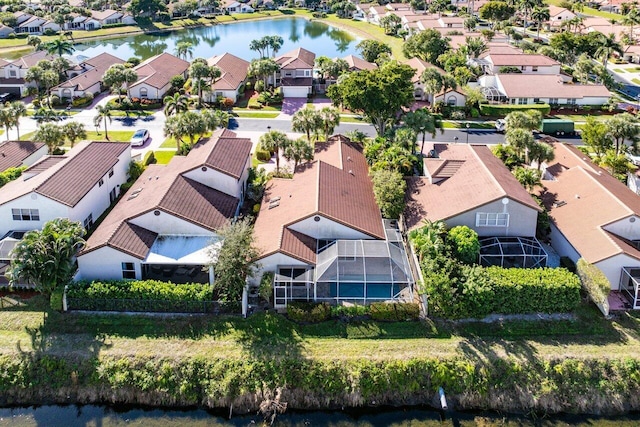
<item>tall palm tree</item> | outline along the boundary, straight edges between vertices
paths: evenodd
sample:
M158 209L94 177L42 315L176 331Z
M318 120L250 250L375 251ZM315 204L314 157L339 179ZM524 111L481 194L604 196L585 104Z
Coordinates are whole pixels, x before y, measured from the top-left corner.
M170 116L174 114L178 114L188 110L189 103L189 99L188 97L177 92L171 96L165 96L163 100L164 106L164 112L166 116Z
M62 130L67 140L68 140L72 149L76 141L81 140L86 138L87 136L86 130L84 124L76 121L73 121L66 123L62 126Z
M284 150L283 156L289 161L293 160L294 162L293 173L295 173L298 165L303 161L309 161L313 160L314 154L314 149L309 142L302 138L292 141Z
M602 59L602 65L606 68L608 62L608 58L615 52L616 53L623 54L623 50L621 46L617 41L614 34L609 34L608 36L602 35L598 38L599 46L595 53L595 57Z
M110 107L98 105L96 108L97 113L93 120L96 128L100 126L101 123L104 123L105 139L109 141L108 133L107 122L112 123L112 113Z
M49 154L53 154L55 150L63 145L65 137L63 132L61 128L57 125L52 123L45 123L40 125L38 129L35 133L32 138L34 141L43 142L48 148Z
M634 26L640 24L640 14L638 11L637 7L633 6L630 10L622 19L622 23L629 26L629 35L631 43L629 44L633 45L635 40L634 33Z
M471 58L474 59L478 58L480 55L487 51L488 47L486 42L483 38L479 37L471 37L467 36L465 39L465 47L467 55Z
M9 108L11 112L15 119L15 126L17 133L17 138L19 141L20 137L19 122L21 117L23 117L26 115L27 111L26 107L23 102L19 101L14 101L9 104Z
M74 45L70 41L60 38L59 38L47 43L44 46L45 50L50 54L56 54L60 57L65 54L70 55L75 51Z
M267 41L263 38L259 39L253 40L249 43L249 49L255 51L259 54L260 59L264 58L266 57L265 52L266 48L267 50L268 45Z
M10 129L14 127L16 121L10 109L5 107L0 109L0 125L4 126L6 135L6 140L9 141L9 133Z
M521 128L507 128L507 132L505 134L505 141L508 145L512 146L518 155L525 157L525 162L528 163L528 155L530 148L534 145L535 141L530 130Z
M424 147L427 132L433 137L435 137L437 127L443 132L441 125L431 113L427 109L423 108L412 112L408 112L405 116L404 120L406 125L417 133L422 133L422 141L420 153L424 153Z
M259 140L261 146L264 150L275 153L276 167L276 172L279 172L279 166L280 150L284 151L291 144L291 140L287 136L285 133L278 131L272 130L262 135Z
M193 47L194 49L193 43L186 41L182 41L184 42L178 42L176 45L175 52L176 56L185 60L187 60L187 58L192 58L193 56Z
M340 125L340 114L339 110L333 107L324 107L317 113L321 122L322 126L321 126L324 133L325 141L329 138L334 131L336 127Z
M523 167L516 167L512 172L520 184L530 193L538 186L542 186L541 181L541 174L539 170L532 169Z
M273 58L282 47L284 43L284 39L280 36L276 35L272 36L266 36L267 42L267 48L271 48L271 55Z
M436 69L432 67L424 70L419 80L424 84L424 89L427 93L427 95L431 95L429 101L433 107L435 95L442 89L443 84L441 75Z
M185 135L184 128L180 116L176 115L168 117L165 123L164 130L164 134L166 137L173 138L176 142L177 148L177 152L180 152L183 141L182 139Z
M527 18L528 20L529 13L534 7L538 5L538 1L534 0L518 0L518 7L524 12L523 17L523 24L526 32L527 25L528 23Z
M539 40L540 28L542 24L550 19L550 12L549 8L545 7L535 7L531 13L531 17L533 21L537 23L537 34L536 39Z
M292 129L296 132L302 132L306 134L308 142L311 142L311 133L323 127L320 116L314 108L307 107L297 111L293 116L291 121Z

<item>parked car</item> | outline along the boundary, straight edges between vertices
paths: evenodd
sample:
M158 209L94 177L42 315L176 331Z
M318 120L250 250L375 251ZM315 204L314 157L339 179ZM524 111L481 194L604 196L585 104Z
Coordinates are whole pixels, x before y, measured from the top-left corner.
M0 103L3 103L11 101L15 99L15 98L14 94L10 93L1 93L0 96Z
M496 119L495 125L496 131L501 133L505 131L506 125L506 121L503 119L498 119L497 121Z
M130 140L130 144L135 147L144 145L144 144L149 138L150 137L149 132L147 129L138 129L134 134Z

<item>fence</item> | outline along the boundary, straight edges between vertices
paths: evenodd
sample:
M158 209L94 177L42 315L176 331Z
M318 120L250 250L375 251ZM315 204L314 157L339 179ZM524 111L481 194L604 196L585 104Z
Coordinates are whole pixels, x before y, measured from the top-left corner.
M236 314L240 314L240 304L236 302L232 303L227 303L216 301L194 301L172 300L152 300L130 299L108 299L78 298L66 297L66 311L75 311L79 310L90 311L127 312L164 313Z

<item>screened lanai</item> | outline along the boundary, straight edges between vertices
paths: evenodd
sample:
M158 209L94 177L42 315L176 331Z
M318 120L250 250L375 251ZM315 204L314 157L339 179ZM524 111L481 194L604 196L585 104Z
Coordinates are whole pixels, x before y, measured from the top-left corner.
M622 269L620 283L620 290L629 301L631 304L633 309L640 309L640 268L628 267L623 267Z
M533 268L546 267L548 258L548 255L540 243L536 238L520 237L489 237L480 239L480 264L484 266L498 266L508 268Z

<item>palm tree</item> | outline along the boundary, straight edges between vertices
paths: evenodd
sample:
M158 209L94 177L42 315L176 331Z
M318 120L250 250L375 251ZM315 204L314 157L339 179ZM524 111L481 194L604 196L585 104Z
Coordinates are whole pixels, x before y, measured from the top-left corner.
M284 151L291 144L291 140L283 132L272 130L262 135L259 140L261 146L264 150L275 153L276 167L276 173L280 172L279 171L279 166L280 150Z
M43 74L45 70L43 70L40 66L36 65L29 68L26 72L24 79L27 82L33 82L35 85L37 93L37 97L40 98L40 87L42 83Z
M523 13L523 18L524 22L523 23L525 31L526 33L526 30L528 22L527 22L529 11L534 8L539 3L535 0L518 0L518 7L523 10L524 14Z
M522 156L524 153L525 162L528 163L528 155L530 148L534 145L535 141L532 134L530 130L521 128L507 128L507 131L505 135L505 141L508 145L512 146L518 155Z
M267 41L263 38L262 39L252 40L249 44L249 49L255 51L259 54L259 56L261 59L266 57L264 52L268 45Z
M201 111L201 115L209 131L214 131L219 127L224 128L228 127L230 116L226 111L216 110L210 109L206 109Z
M74 45L70 41L60 38L57 39L52 41L45 44L44 45L45 50L50 54L56 54L60 57L65 54L70 55L75 51Z
M552 146L548 144L540 142L537 142L530 147L529 156L531 160L537 162L537 170L540 171L541 169L542 163L551 161L555 158L555 154L554 150Z
M273 36L267 36L265 37L267 42L267 49L271 48L272 58L273 56L274 58L277 53L282 47L284 43L284 39L280 36L275 35Z
M127 97L130 98L130 85L138 80L138 76L137 74L133 69L124 67L126 68L122 71L122 82L126 85Z
M622 23L630 27L629 31L629 35L631 43L629 44L633 45L635 40L634 33L634 26L640 24L640 14L635 6L623 17Z
M178 114L188 110L189 102L189 98L186 96L176 92L173 96L165 96L163 100L164 106L164 112L167 117L173 114Z
M58 125L51 123L45 123L40 125L38 129L33 136L32 140L39 142L43 142L48 148L49 154L53 154L57 148L62 146L64 142L65 136L62 130Z
M291 122L293 131L298 132L302 132L306 134L308 142L311 142L311 133L323 127L319 113L313 108L307 107L297 111L293 116Z
M435 137L436 129L439 128L443 132L441 125L431 113L427 109L423 108L415 111L406 113L404 120L406 125L417 133L422 133L422 141L420 153L424 153L424 148L426 136L427 133L431 134L432 138Z
M164 129L164 135L169 138L173 138L176 142L177 148L177 152L179 153L181 149L182 139L185 135L184 129L182 125L181 120L179 115L174 115L176 116L171 116L166 119Z
M314 154L314 149L309 142L302 138L293 141L284 149L283 156L289 161L294 160L294 165L293 172L295 173L296 170L301 161L309 161L313 160Z
M483 38L479 37L471 37L467 36L465 39L465 47L467 55L471 58L474 59L478 58L481 54L487 51L488 47L486 42Z
M273 73L277 72L281 68L271 57L266 59L252 60L248 70L248 74L256 78L262 78L265 89L267 86L267 77Z
M52 70L47 70L42 73L41 82L45 88L45 92L47 99L47 103L50 109L51 105L49 94L50 96L49 90L59 82L59 74Z
M36 36L28 36L27 40L27 44L34 47L37 50L39 50L42 43L42 41L40 37Z
M93 120L96 128L100 126L100 124L104 122L105 138L107 140L109 140L108 133L107 124L107 120L110 124L112 121L112 113L110 107L98 105L96 108L97 113Z
M596 51L594 56L602 59L602 65L606 68L609 56L610 57L614 52L623 55L623 50L619 43L615 40L615 34L609 34L608 36L602 35L598 39L600 45Z
M430 97L428 99L432 107L434 103L433 101L436 94L439 93L443 86L442 75L434 68L426 68L423 72L419 80L424 84L424 89Z
M23 102L19 101L14 101L9 104L9 108L12 114L15 119L15 126L17 133L17 138L19 141L20 137L19 124L20 118L26 115L27 111L26 107Z
M532 193L536 186L542 186L541 181L541 174L539 170L532 169L523 167L516 167L512 172L518 181L528 192Z
M192 58L193 56L193 43L186 41L182 41L184 42L178 42L176 45L175 52L176 56L185 60L187 60L187 58Z
M334 131L336 127L340 125L340 114L339 110L333 107L324 107L317 113L321 122L324 133L325 141L329 138Z
M539 40L540 28L542 24L550 19L550 13L549 8L545 7L535 7L531 13L531 17L533 21L537 23L537 34L536 39Z
M61 127L63 132L70 144L72 149L76 141L81 140L86 138L87 136L86 130L84 124L74 121L66 123Z
M213 80L221 76L221 72L219 68L214 66L209 66L205 59L197 58L191 65L189 69L189 75L193 84L197 87L198 93L198 107L202 107L202 99L203 85L210 85Z
M9 108L2 108L0 111L0 125L4 126L6 135L6 140L9 141L9 132L11 128L15 126L16 119Z

